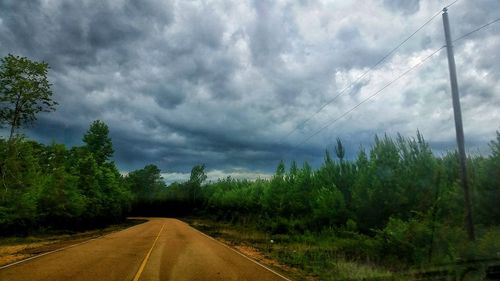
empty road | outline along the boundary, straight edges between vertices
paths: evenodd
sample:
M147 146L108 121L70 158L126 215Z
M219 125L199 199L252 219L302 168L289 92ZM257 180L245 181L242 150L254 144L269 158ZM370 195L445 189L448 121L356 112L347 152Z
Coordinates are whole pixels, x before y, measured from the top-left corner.
M197 231L185 223L175 219L154 218L145 223L69 248L5 268L0 270L0 281L35 281L39 280L62 281L70 281L143 280L204 281L217 280L255 280L262 281L287 280L261 266Z

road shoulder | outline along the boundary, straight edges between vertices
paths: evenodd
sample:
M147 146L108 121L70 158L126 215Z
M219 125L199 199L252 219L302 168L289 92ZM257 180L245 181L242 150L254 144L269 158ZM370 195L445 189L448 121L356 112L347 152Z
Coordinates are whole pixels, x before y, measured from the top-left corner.
M61 231L55 231L51 233L35 234L23 237L19 236L5 237L0 237L0 268L25 260L79 244L137 225L147 221L138 219L129 219L121 224L115 224L102 228L79 232Z

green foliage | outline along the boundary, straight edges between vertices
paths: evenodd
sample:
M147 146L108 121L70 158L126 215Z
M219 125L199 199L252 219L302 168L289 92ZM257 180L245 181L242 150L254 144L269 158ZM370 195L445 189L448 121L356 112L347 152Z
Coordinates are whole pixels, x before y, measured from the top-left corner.
M126 176L125 180L128 184L132 193L134 194L137 200L144 200L151 201L157 198L166 187L166 186L161 175L161 170L155 165L147 165L142 169L131 172Z
M475 163L477 167L475 171L477 175L474 183L477 195L476 196L478 203L477 205L482 207L476 209L477 213L483 220L485 224L492 225L500 225L500 132L496 132L496 140L491 141L490 146L492 153L491 157L484 159L480 159Z
M207 177L205 173L205 165L196 165L192 168L190 178L186 185L188 194L189 194L189 198L191 199L191 204L196 204L197 201L200 200L201 192L201 184L205 181Z
M0 60L0 126L6 124L10 125L10 138L13 138L14 130L29 124L36 120L36 114L40 112L49 112L55 110L56 102L51 99L52 93L50 89L50 85L47 79L48 64L43 62L35 62L23 57L15 56L10 54Z
M412 264L418 261L423 261L427 256L432 246L432 230L425 220L423 221L413 218L407 221L391 217L385 227L377 233L375 239L379 241L380 248L378 251L384 258L386 263L402 266L408 264Z
M100 167L100 172L98 175L98 180L102 195L100 198L100 202L103 212L100 216L102 221L110 220L114 222L122 218L123 214L127 213L130 206L130 202L132 196L121 175L114 164L105 164Z
M98 165L101 165L107 161L112 156L114 152L111 139L109 136L109 129L107 125L103 122L99 120L95 120L91 125L89 129L84 136L83 139L86 145L86 147L92 154Z
M335 149L336 155L340 160L340 161L344 161L343 160L345 156L345 149L340 138L337 138Z
M0 167L1 183L2 189L0 199L0 231L12 230L22 232L26 230L29 226L37 222L37 200L43 180L43 176L40 166L36 160L35 155L35 150L32 144L26 141L22 138L14 138L9 141L0 140Z
M199 186L207 179L207 177L205 173L205 165L203 164L201 165L196 165L192 168L190 177L189 182L190 183Z
M205 167L194 166L190 180L185 183L176 183L166 188L154 198L164 203L156 207L164 210L174 206L185 209L183 213L195 212L235 224L252 226L271 235L288 235L292 237L318 236L329 232L333 237L326 249L313 254L304 252L300 255L288 252L279 257L293 265L303 264L303 260L328 261L339 256L346 261L362 260L371 263L381 264L391 269L399 269L414 265L423 265L435 263L449 263L461 258L471 258L474 253L485 252L494 256L494 251L477 250L475 246L465 248L467 238L463 229L463 194L459 185L458 158L454 151L437 158L419 131L415 138L376 136L373 146L366 150L362 148L354 160L345 159L345 147L338 138L335 147L336 160L326 151L324 161L318 169L314 169L306 162L299 168L294 160L288 167L280 161L272 178L251 181L228 178L202 185L197 172ZM487 226L498 226L499 202L500 133L491 144L492 155L488 157L476 156L469 158L469 170L475 198L476 224ZM493 233L480 238L482 245L486 243L497 244Z
M362 231L367 232L371 229L383 227L391 216L395 215L405 219L412 217L412 211L423 212L432 207L436 200L436 195L439 185L438 171L439 169L438 162L421 135L417 132L417 139L407 139L400 136L395 141L387 136L383 138L376 137L374 146L370 149L370 159L362 149L356 161L357 173L353 176L356 178L353 187L353 204L352 209Z
M312 209L312 220L314 223L314 228L319 229L325 226L340 225L343 221L343 216L345 212L345 207L344 198L341 192L334 185L329 187L322 187L316 190L315 191L312 197L314 201L313 202L311 207Z
M78 177L67 172L65 166L68 155L67 151L63 145L54 144L46 148L48 159L46 170L50 171L45 178L46 182L42 186L38 202L38 215L41 223L46 225L50 224L59 225L73 225L72 221L79 218L83 213L85 206L85 202L80 190L78 188Z
M86 147L74 147L68 151L64 145L54 144L46 146L20 137L15 137L9 140L0 139L0 233L5 234L12 233L19 234L26 233L38 228L57 228L76 229L101 225L122 219L129 210L131 199L131 192L113 163L97 162L93 153Z
M495 258L500 259L500 228L498 226L487 230L479 239L478 244L478 256L482 258Z

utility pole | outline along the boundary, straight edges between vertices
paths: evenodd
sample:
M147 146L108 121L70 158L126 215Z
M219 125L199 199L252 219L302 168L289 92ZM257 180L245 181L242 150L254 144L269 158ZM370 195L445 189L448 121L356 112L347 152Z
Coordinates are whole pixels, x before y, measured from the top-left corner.
M449 69L451 86L456 134L459 155L461 182L463 187L465 200L465 212L466 228L469 240L474 242L475 237L470 196L469 185L467 173L463 126L462 121L460 101L457 79L455 62L451 37L447 8L444 8L442 16L444 28Z

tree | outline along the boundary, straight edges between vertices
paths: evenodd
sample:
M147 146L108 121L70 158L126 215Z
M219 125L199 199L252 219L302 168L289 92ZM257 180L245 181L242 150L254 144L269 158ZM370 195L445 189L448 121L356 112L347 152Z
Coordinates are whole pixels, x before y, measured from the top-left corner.
M188 182L188 186L189 194L193 204L197 201L197 197L199 193L200 195L201 189L201 185L207 178L206 174L205 173L205 165L203 164L201 165L195 165L192 169L190 178Z
M109 136L109 130L107 125L103 121L97 120L91 124L89 129L85 135L84 134L83 140L86 144L87 149L92 153L98 165L101 165L107 161L112 156L114 152L111 139Z
M131 191L133 192L138 199L151 201L157 196L159 192L165 190L165 184L161 175L161 170L155 165L149 164L142 169L130 172L127 176L126 179L130 186Z
M496 131L496 140L490 141L491 155L484 162L482 170L482 179L480 183L480 188L477 188L481 193L478 199L479 207L478 212L485 224L496 225L500 224L500 203L499 205L500 199L500 132Z
M336 146L335 147L335 151L337 156L340 160L341 164L342 163L345 156L345 149L340 138L337 138L336 142L337 142Z
M10 140L14 134L15 129L19 128L24 125L32 124L36 119L36 114L40 112L47 112L54 111L57 103L51 99L52 93L50 88L51 84L47 81L47 75L49 67L47 63L43 62L35 62L23 57L15 56L10 54L1 59L0 72L0 126L7 123L10 127Z
M192 168L189 182L199 186L207 179L207 177L205 173L205 165L203 164L199 165L196 165Z
M0 235L4 235L8 233L18 234L25 231L36 222L38 213L37 210L37 203L39 191L43 181L44 176L41 170L37 157L40 153L31 142L27 141L23 138L15 138L11 141L7 141L0 139L0 220Z
M64 145L60 144L53 144L45 148L47 156L47 169L48 173L44 173L45 180L39 192L39 198L37 202L37 215L43 225L50 225L58 227L72 227L77 226L77 222L85 210L85 198L78 187L78 176L68 173L67 168L67 161L69 154Z

